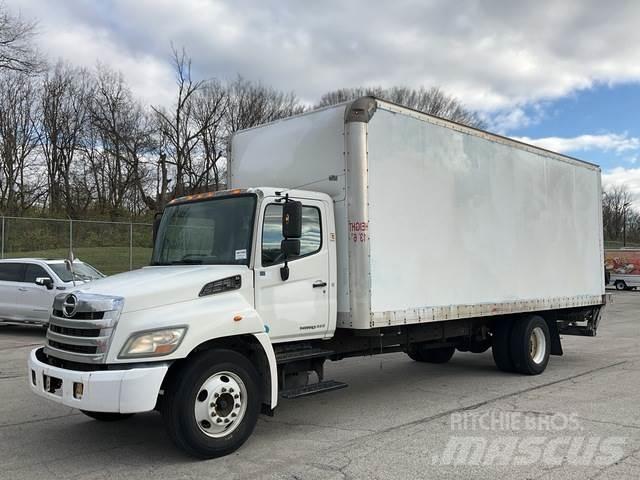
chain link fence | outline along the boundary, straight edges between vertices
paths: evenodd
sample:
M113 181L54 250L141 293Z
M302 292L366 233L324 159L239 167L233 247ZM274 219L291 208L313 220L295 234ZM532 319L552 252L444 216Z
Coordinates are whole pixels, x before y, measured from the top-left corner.
M0 216L1 225L0 238L0 258L66 258L71 248L76 258L92 265L103 273L109 275L142 267L149 264L152 251L152 223L98 221L84 220Z

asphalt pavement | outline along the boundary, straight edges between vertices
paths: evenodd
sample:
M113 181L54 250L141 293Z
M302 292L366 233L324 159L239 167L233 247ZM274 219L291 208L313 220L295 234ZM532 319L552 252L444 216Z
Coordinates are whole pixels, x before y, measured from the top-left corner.
M311 479L476 478L557 478L563 480L597 478L640 478L640 292L615 292L596 338L563 337L564 357L552 357L545 373L534 377L498 372L489 351L482 354L457 353L447 365L416 364L403 354L351 359L328 364L326 378L348 383L348 388L298 400L282 401L273 418L262 416L252 437L238 452L220 459L200 462L184 455L173 446L165 434L159 413L139 414L123 422L99 423L72 409L54 404L29 393L26 363L28 352L44 341L43 329L0 325L0 480L74 478L90 479L263 478Z

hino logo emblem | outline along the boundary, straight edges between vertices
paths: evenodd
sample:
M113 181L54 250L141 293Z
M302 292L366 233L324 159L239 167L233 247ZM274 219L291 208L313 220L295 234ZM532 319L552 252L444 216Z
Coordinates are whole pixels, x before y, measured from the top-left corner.
M65 298L62 306L62 310L65 317L72 317L76 313L77 303L77 299L75 295L71 294Z

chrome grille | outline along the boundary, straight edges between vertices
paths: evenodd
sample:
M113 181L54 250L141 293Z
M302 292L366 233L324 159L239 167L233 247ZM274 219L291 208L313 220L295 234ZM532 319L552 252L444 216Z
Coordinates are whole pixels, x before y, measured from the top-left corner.
M109 297L100 295L77 293L69 294L65 293L56 297L50 319L44 353L49 356L67 361L83 363L102 363L106 360L106 356L112 334L118 320L124 301L119 297Z

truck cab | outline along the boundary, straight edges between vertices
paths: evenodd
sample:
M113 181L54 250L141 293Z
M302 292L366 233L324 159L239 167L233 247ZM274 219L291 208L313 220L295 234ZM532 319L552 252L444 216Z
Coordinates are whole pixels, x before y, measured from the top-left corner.
M206 402L195 401L194 406L206 405L202 412L195 412L201 436L224 440L246 416L256 415L261 408L270 411L277 405L278 376L273 344L331 337L336 327L336 258L334 218L331 198L322 193L272 188L254 188L188 196L171 201L154 227L154 248L150 266L97 281L59 295L55 299L45 346L32 352L29 364L31 390L52 400L79 409L97 419L115 419L161 407L164 393L181 380L173 373L212 351L212 343L222 349L239 350L253 362L241 372L229 371L213 380L199 379L200 388L209 381L221 388L206 388ZM211 400L222 396L225 380L236 386L238 411L229 410L228 401L221 407ZM237 442L217 443L213 452L225 451ZM259 392L251 404L243 403L250 389ZM211 456L211 449L194 449L193 454ZM222 412L214 419L223 422L221 428L210 418L217 408Z
M332 201L326 194L307 191L284 191L273 188L259 188L247 190L226 191L211 195L188 197L172 202L167 208L159 223L151 267L198 266L210 276L222 268L227 276L231 271L241 277L246 284L253 287L247 291L247 308L253 308L260 321L259 330L267 332L272 343L331 336L335 327L335 274L336 256ZM299 251L288 255L282 250L283 234L283 211L286 204L293 201L299 202L301 209L300 235L295 239L299 244ZM289 274L283 282L282 271L286 261ZM199 296L206 296L208 291L200 291ZM196 284L193 288L204 287Z

